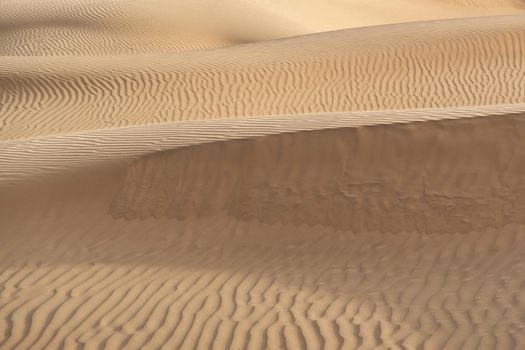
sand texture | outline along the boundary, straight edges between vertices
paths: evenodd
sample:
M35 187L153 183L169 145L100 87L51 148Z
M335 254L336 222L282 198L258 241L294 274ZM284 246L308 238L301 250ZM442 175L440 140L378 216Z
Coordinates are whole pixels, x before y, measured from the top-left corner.
M360 349L525 349L525 2L521 0L328 1L227 0L219 3L206 0L0 0L0 349Z
M105 56L61 57L6 57L0 64L0 112L4 116L0 139L13 139L86 130L172 121L325 112L455 107L517 103L525 100L525 19L524 15L390 25L338 31L237 46L226 49L199 51L170 55Z
M11 56L118 55L142 53L165 53L226 46L332 30L375 25L438 19L500 15L525 14L525 3L521 0L394 0L387 2L376 0L326 0L321 2L314 0L223 0L219 2L211 0L48 0L41 1L22 0L1 0L0 5L0 55Z

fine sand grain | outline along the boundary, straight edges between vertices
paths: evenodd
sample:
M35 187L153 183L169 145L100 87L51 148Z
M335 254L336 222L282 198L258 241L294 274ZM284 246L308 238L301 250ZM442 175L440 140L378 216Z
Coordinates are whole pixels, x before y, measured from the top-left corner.
M525 349L525 2L521 0L425 0L421 1L205 0L0 0L0 349L422 349Z

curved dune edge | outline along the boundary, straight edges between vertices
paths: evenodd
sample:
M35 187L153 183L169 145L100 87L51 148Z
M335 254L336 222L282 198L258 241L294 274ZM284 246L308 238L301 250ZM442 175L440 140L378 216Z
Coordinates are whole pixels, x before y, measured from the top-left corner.
M39 137L30 139L0 142L0 187L11 186L20 182L37 180L38 178L104 163L125 162L144 155L172 149L205 143L257 137L274 134L326 129L353 128L377 125L408 123L487 116L500 117L525 114L525 104L440 109L331 113L322 113L302 115L267 116L216 120L175 122L89 131L62 135Z
M129 57L23 57L5 58L0 65L0 140L9 140L106 128L189 120L202 120L253 116L303 114L328 112L457 107L523 103L525 99L525 15L517 15L414 23L353 29L258 43L202 52L190 52L171 55L140 55Z
M407 3L403 0L385 2L357 0L343 1L328 0L323 2L300 0L282 2L273 0L257 1L224 0L219 3L215 1L193 1L151 0L147 1L117 0L94 1L90 0L62 1L44 1L13 0L0 2L0 56L130 55L140 53L164 53L229 46L242 43L259 41L332 30L383 24L451 18L518 14L525 14L525 5L520 0L486 1L453 1L430 0Z

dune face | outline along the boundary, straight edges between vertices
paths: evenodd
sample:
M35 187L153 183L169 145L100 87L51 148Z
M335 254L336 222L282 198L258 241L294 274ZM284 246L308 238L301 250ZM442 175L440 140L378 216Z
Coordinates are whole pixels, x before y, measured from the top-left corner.
M369 126L358 125L319 130L258 135L238 140L209 142L140 156L130 163L117 162L118 157L93 166L94 156L72 174L14 182L3 176L1 208L3 269L0 279L2 286L2 348L40 349L90 347L142 349L173 348L266 349L355 348L461 349L466 348L520 348L524 343L522 332L525 233L523 223L523 112L505 112L489 107L487 115L468 115L468 110L456 111L450 120L434 111L421 111L413 118L383 111L382 122ZM60 149L68 143L39 139L40 148ZM68 162L65 154L48 158L47 167ZM10 168L42 175L46 168L29 166ZM129 157L114 144L106 144L122 157ZM132 143L119 135L121 146Z
M168 216L183 219L227 214L242 221L256 220L265 223L321 225L358 232L374 231L389 232L463 233L489 227L497 227L506 222L525 222L525 180L522 176L525 170L525 118L520 114L516 116L478 118L475 124L463 119L437 122L331 130L268 136L262 139L240 140L196 146L143 157L129 167L122 189L115 201L112 212L113 216L131 219Z
M0 56L120 55L142 53L165 53L227 46L231 45L346 28L425 20L525 13L525 6L522 0L475 0L471 1L451 0L433 0L417 1L397 0L388 2L357 0L329 0L321 2L313 0L278 1L274 0L224 0L219 2L208 0L89 0L57 1L3 0L0 15Z
M0 0L0 281L0 349L525 349L525 4L522 0L328 1L89 0Z
M525 15L517 16L415 23L340 31L240 46L203 53L199 51L175 55L56 59L52 58L7 58L1 66L0 86L3 102L0 111L6 118L0 134L0 139L13 139L85 130L173 121L324 112L357 111L416 108L437 108L519 103L525 99L525 38ZM239 98L247 102L239 105Z

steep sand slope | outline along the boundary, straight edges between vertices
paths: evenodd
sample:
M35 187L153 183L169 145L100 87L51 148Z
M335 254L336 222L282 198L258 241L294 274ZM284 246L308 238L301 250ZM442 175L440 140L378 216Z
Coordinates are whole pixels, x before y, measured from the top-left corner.
M65 174L77 171L84 171L88 168L102 164L126 164L137 157L163 151L199 144L221 141L252 138L268 135L293 132L377 125L446 120L463 118L488 117L519 115L525 114L525 104L437 109L416 109L388 111L325 113L208 120L185 121L96 130L10 141L0 143L0 188L14 186L18 183L39 181L39 179L59 174Z
M131 165L106 163L88 168L78 174L34 184L19 185L4 189L0 199L1 241L0 348L33 349L75 348L180 349L495 349L518 349L524 347L525 279L524 173L525 147L525 117L521 114L498 114L491 116L343 128L275 135L190 146L139 157Z
M139 53L172 52L222 46L353 27L400 22L475 16L525 13L525 3L521 0L475 0L471 1L451 0L426 0L422 1L398 0L386 2L375 0L327 0L323 1L307 0L280 1L276 0L193 0L75 0L71 1L57 0L36 1L28 0L1 0L0 8L0 56L25 55L117 55Z
M172 55L142 55L127 57L22 57L4 58L0 64L0 139L14 139L85 130L182 120L309 113L417 108L435 108L520 103L525 100L525 15L413 23L337 31L208 51L191 52Z

